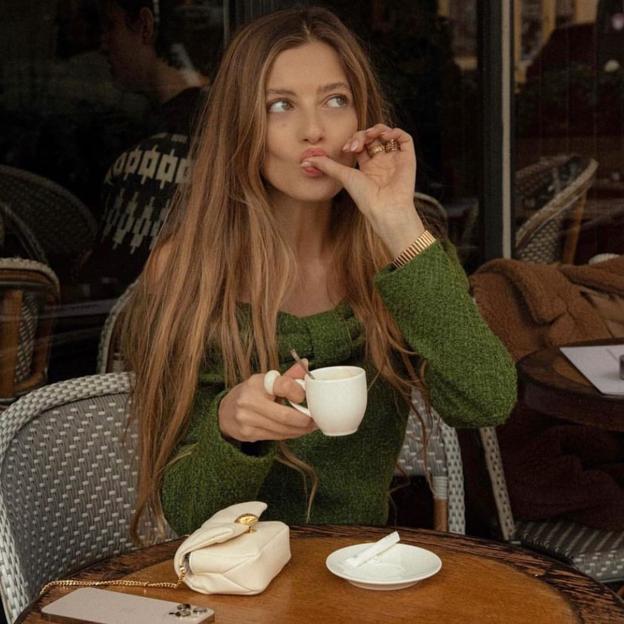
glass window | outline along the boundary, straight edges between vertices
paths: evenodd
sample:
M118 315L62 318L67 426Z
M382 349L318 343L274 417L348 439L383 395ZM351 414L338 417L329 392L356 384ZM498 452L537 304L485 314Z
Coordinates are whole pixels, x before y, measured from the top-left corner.
M428 214L441 214L448 222L449 237L458 248L462 262L468 265L477 263L479 253L479 183L480 169L479 112L480 100L477 52L477 0L398 0L391 2L376 0L358 3L356 12L352 2L345 0L326 0L306 3L325 6L337 14L364 42L378 71L389 100L394 106L396 122L413 136L418 156L417 191L433 199L423 198ZM282 1L278 3L257 2L259 13L298 3Z
M516 104L515 180L516 184L516 257L544 262L560 261L582 263L599 254L624 252L624 43L624 4L619 0L516 0L516 42L522 41L517 47L515 80Z
M97 347L104 319L115 301L140 272L167 213L174 190L188 174L188 149L194 116L204 100L223 47L230 3L218 0L8 0L2 4L8 19L1 19L0 114L0 256L22 256L44 262L53 268L61 283L63 310L56 325L49 380L95 372Z

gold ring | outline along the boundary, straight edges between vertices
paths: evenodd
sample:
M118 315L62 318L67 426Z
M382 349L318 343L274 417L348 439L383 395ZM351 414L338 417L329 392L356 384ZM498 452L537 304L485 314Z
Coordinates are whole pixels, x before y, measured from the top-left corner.
M386 151L384 146L381 144L377 143L367 148L367 151L370 158L372 158L377 154Z
M397 141L393 139L392 139L385 144L384 148L385 152L400 151L400 147Z

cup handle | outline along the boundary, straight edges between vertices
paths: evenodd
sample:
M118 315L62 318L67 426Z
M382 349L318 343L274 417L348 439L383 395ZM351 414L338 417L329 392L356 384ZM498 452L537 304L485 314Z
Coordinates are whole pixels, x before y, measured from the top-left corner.
M312 418L311 414L309 409L301 405L292 402L292 401L288 400L288 401L292 407ZM300 379L296 379L293 381L297 382L305 391L305 384L304 380Z

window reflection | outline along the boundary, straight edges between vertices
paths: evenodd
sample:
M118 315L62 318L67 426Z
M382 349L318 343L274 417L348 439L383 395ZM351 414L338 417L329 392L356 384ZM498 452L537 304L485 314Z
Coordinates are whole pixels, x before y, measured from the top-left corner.
M621 0L559 0L516 0L516 42L522 42L516 50L516 256L523 258L530 238L534 247L549 248L542 253L538 250L530 253L531 259L546 262L559 261L583 263L600 253L624 253L624 138L623 134L624 70L624 9Z
M64 310L58 311L49 381L94 372L100 329L113 302L139 274L166 215L175 189L186 177L192 120L202 98L198 92L208 85L222 52L225 14L223 0L65 0L38 2L6 1L3 5L10 19L0 21L0 85L0 242L3 256L21 256L48 264L60 280Z
M477 262L478 236L478 186L479 166L477 124L479 101L477 66L477 0L442 0L436 3L425 0L399 0L392 2L377 0L359 3L357 12L353 10L353 3L342 0L332 0L320 3L333 11L367 43L391 103L395 106L396 122L413 136L418 156L417 190L432 197L440 203L448 220L449 236L458 248L464 265Z

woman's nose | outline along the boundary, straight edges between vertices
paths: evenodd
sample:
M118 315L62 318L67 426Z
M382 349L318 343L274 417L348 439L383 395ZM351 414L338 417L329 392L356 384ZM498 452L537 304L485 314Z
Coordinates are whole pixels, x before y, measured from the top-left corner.
M324 135L324 129L321 117L317 111L308 111L303 114L302 130L303 138L311 143L316 143L322 139Z

